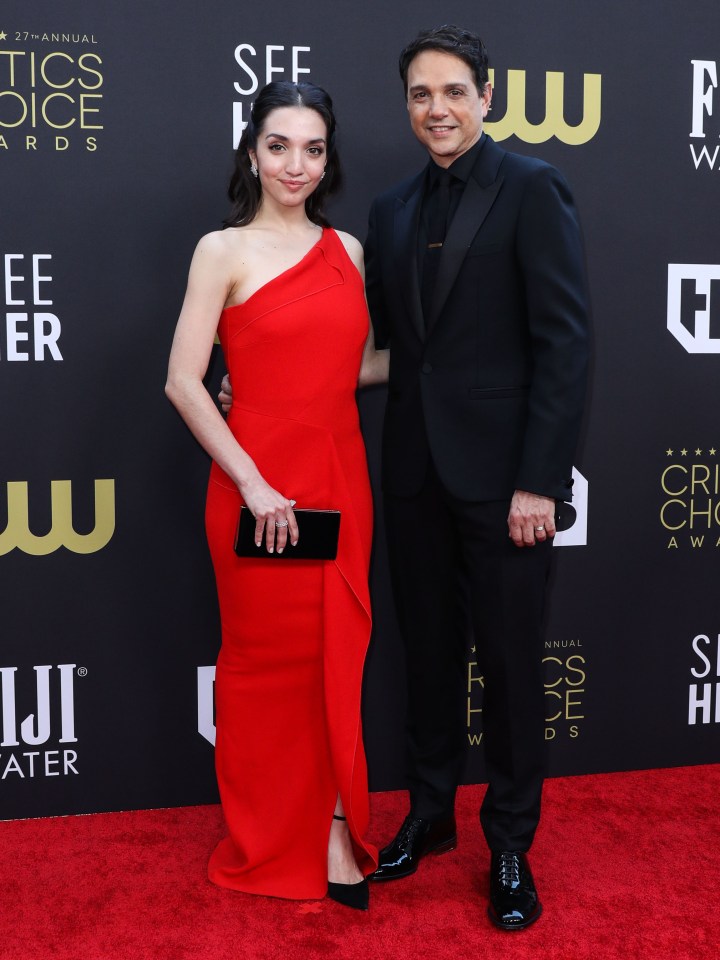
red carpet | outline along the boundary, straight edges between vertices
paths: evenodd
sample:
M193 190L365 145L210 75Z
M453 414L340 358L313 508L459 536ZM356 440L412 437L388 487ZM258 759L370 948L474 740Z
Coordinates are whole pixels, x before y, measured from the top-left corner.
M530 858L545 908L540 920L526 931L509 934L493 929L486 918L487 857L475 815L484 788L462 787L458 800L459 849L424 861L414 878L371 887L371 910L363 915L327 901L298 903L235 894L212 887L205 879L206 858L223 830L218 806L0 823L3 850L0 871L0 957L6 960L303 960L322 957L331 960L389 960L508 957L514 960L717 960L720 954L720 765L550 780L546 785L544 819ZM374 840L389 840L406 810L403 793L372 795Z

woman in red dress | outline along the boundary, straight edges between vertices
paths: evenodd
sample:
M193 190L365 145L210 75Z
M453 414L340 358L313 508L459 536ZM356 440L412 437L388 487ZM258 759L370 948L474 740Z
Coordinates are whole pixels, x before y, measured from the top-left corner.
M238 148L230 195L235 205L225 229L203 236L196 249L170 358L167 394L213 461L207 498L206 528L217 581L223 639L216 672L216 769L228 834L210 858L209 877L217 884L246 892L300 899L328 896L350 906L368 908L367 875L375 868L377 851L365 840L369 815L366 767L360 717L362 671L371 627L367 577L371 543L372 504L355 397L356 386L387 380L387 352L375 349L364 298L362 248L355 238L330 228L322 213L323 200L339 186L340 172L335 145L335 121L329 96L313 84L271 83L260 92ZM246 505L255 518L255 540L278 552L292 551L299 536L293 506L342 511L336 561L237 557L233 548L240 507ZM226 422L202 384L217 330L233 385L232 407Z

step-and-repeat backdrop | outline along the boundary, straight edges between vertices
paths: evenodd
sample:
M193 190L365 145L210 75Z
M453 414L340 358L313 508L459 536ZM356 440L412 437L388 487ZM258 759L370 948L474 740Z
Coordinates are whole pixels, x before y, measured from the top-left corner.
M410 131L396 65L398 51L418 30L443 20L465 24L483 34L490 51L496 92L488 132L509 149L540 156L563 169L575 191L585 231L594 316L594 365L589 410L575 471L574 523L558 539L546 644L547 737L554 775L716 761L720 728L720 417L720 244L718 230L720 179L720 8L715 0L564 3L556 0L484 7L468 2L363 3L240 4L222 0L153 4L4 0L0 13L0 817L9 818L209 802L217 799L213 771L213 666L220 640L214 583L203 531L204 492L209 464L162 393L168 353L194 244L223 219L233 150L258 88L271 79L310 79L327 87L335 99L348 187L331 212L335 224L362 237L372 196L425 163ZM364 715L372 789L398 788L403 783L403 654L394 619L380 521L371 572L376 627L366 673ZM468 781L482 780L482 680L470 647L467 673ZM383 389L359 398L379 521L383 506L377 482ZM207 381L214 393L224 365L216 354Z

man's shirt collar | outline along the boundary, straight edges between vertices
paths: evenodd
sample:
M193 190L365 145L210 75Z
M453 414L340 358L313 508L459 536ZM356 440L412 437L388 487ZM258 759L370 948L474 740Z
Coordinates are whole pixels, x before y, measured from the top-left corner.
M432 158L428 168L429 182L428 186L432 188L443 173L447 171L450 175L465 184L469 179L479 154L487 138L483 132L477 143L464 153L454 160L448 168L440 167Z

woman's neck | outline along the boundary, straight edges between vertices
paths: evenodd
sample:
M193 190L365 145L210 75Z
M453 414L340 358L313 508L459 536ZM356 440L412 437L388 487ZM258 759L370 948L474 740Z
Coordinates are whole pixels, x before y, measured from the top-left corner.
M254 221L257 226L266 229L285 234L298 234L321 229L318 225L309 220L303 207L289 208L263 200Z

